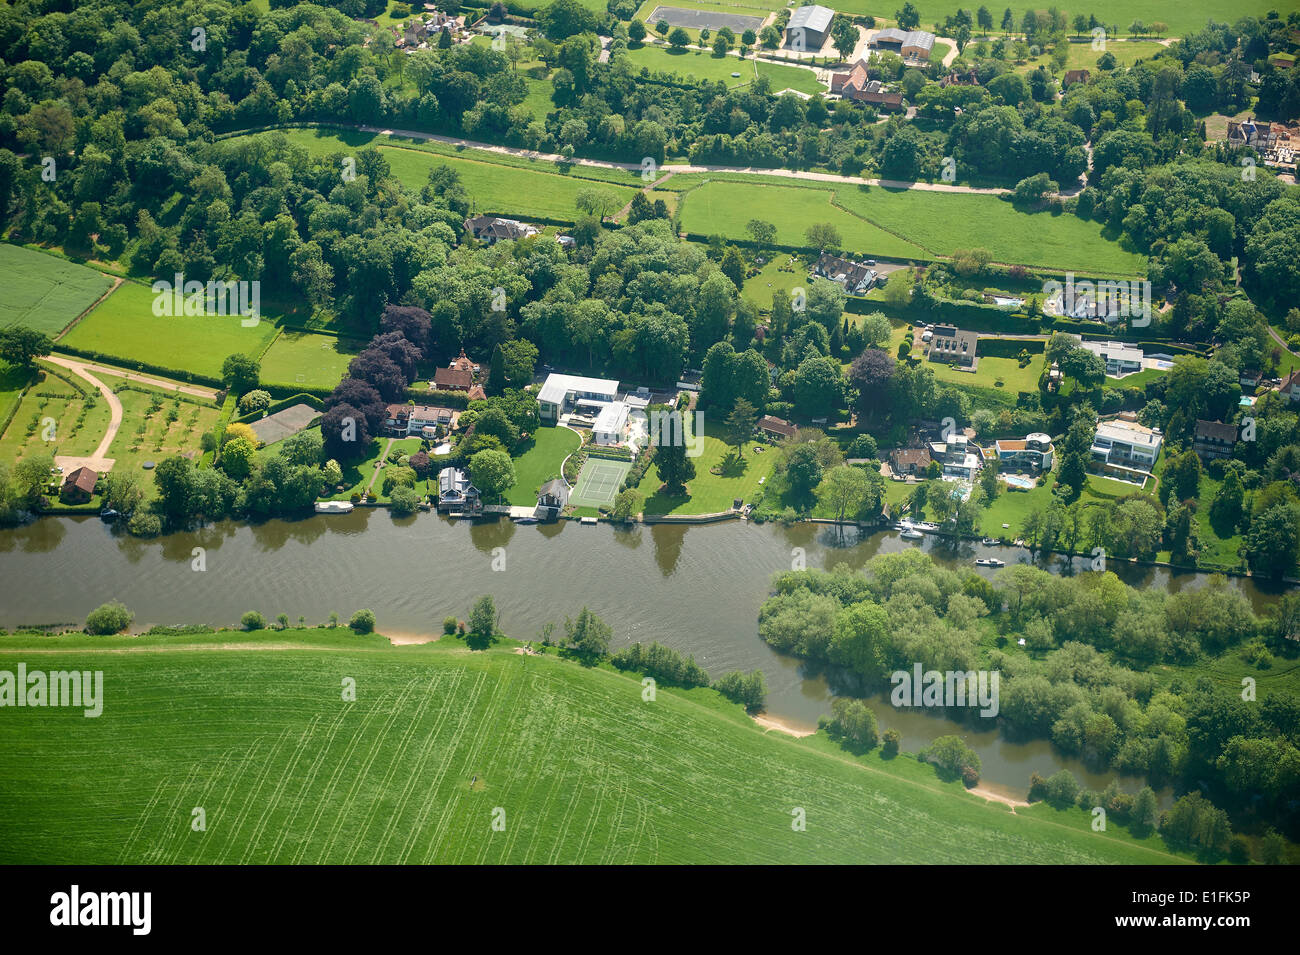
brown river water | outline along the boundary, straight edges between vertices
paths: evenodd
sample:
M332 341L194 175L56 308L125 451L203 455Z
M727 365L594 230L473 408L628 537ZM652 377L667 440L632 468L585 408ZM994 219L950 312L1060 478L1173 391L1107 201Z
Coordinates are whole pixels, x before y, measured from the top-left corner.
M824 525L759 525L737 522L692 526L660 524L623 529L566 522L548 526L453 521L428 513L396 520L386 510L358 509L349 514L251 525L228 522L148 541L132 538L93 518L47 518L0 533L0 626L81 625L87 613L106 600L119 599L136 613L136 627L193 623L234 627L246 609L322 624L334 610L345 620L362 606L375 610L379 631L398 637L438 633L449 614L465 618L475 598L489 592L497 602L503 631L516 639L536 639L548 621L562 634L565 619L586 604L613 626L615 647L655 640L692 655L714 678L732 669L763 669L769 687L767 715L795 728L814 729L819 716L828 713L833 692L825 677L768 648L757 634L757 615L774 573L790 569L795 547L804 549L807 567L861 566L875 554L921 545L940 562L967 567L986 552L1010 563L1028 559L1024 551L927 540L911 545L891 530L861 536ZM882 695L869 700L883 728L899 729L904 750L915 750L947 732L962 736L981 755L985 788L1022 798L1032 771L1047 775L1066 766L1089 787L1102 789L1111 778L1053 750L1047 741L1015 742L921 711L898 711ZM1111 568L1133 586L1178 590L1202 585L1206 577L1112 563ZM1260 610L1274 598L1249 579L1234 580ZM193 570L195 547L203 548L204 571ZM1120 778L1125 788L1136 789L1142 780Z

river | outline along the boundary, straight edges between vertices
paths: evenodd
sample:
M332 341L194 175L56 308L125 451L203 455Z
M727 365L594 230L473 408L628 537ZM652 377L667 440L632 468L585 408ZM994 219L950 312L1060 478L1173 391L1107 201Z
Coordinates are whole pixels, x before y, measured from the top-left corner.
M386 510L360 508L349 514L250 525L226 522L153 540L137 540L93 518L48 518L0 532L0 627L82 625L87 613L102 602L118 598L136 613L136 627L196 623L233 627L246 609L321 624L336 610L344 621L362 606L375 610L380 631L395 637L439 633L444 616L466 617L475 598L490 592L497 603L503 631L516 639L537 639L547 621L561 634L565 620L586 604L613 626L615 647L654 640L691 654L714 678L732 669L763 669L769 688L767 714L797 728L813 729L833 697L825 678L767 647L757 634L757 614L775 572L788 570L801 547L808 567L860 566L876 554L922 545L940 562L967 566L986 551L1010 562L1028 557L1023 551L927 539L910 545L891 531L862 536L825 525L762 525L733 522L700 526L661 524L620 529L567 522L544 526L454 521L428 513L396 520ZM899 729L904 749L915 750L945 732L963 736L981 756L985 788L1023 797L1032 770L1047 775L1066 766L1089 787L1101 789L1111 779L1053 751L1045 740L1016 744L924 712L897 712L883 696L869 700L883 728ZM1111 568L1133 586L1178 589L1200 586L1206 577L1111 562ZM1237 579L1258 610L1272 598L1249 579ZM202 548L200 572L193 549ZM1132 790L1140 780L1120 780Z

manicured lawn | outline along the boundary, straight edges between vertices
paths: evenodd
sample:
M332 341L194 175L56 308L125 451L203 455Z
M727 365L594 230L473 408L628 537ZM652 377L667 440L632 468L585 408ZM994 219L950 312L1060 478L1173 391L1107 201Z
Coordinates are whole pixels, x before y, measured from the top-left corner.
M328 335L287 331L281 333L261 359L261 381L265 383L291 386L296 384L308 387L331 388L341 380L350 361L362 346Z
M755 62L758 74L769 77L773 93L778 93L787 88L812 95L826 92L826 87L812 70L772 63L762 60L742 59L731 55L719 57L711 53L697 50L675 50L655 45L647 45L628 50L626 56L628 62L636 69L647 68L652 72L670 72L682 77L725 83L729 88L752 84L755 78ZM732 72L739 73L739 77L732 77Z
M516 483L505 496L510 505L527 506L537 504L537 489L551 478L560 476L562 462L567 456L578 448L581 442L579 435L569 429L561 427L540 427L534 434L530 446L514 459Z
M789 185L773 185L770 177L757 188L753 182L710 181L704 176L705 183L683 195L682 230L704 236L719 234L732 239L749 239L745 224L756 217L771 222L777 229L777 243L798 247L807 246L806 229L814 223L831 223L839 232L847 250L854 255L874 255L897 258L928 257L920 247L832 204L834 193L830 190ZM667 184L675 185L676 177Z
M0 655L15 659L58 648L60 669L103 671L107 702L96 720L76 709L12 708L0 723L0 852L2 863L710 863L1179 863L1157 835L1138 841L1117 824L1093 833L1087 812L1037 806L1011 813L943 781L913 757L852 756L820 734L801 740L765 732L712 689L660 689L652 706L642 702L641 674L578 665L553 653L524 657L510 641L476 653L452 636L425 645L393 647L379 635L358 636L342 628L160 637L0 636ZM195 805L205 810L206 831L194 833L188 824ZM355 679L356 700L341 702L340 678ZM791 807L806 811L807 830L792 831Z
M836 193L837 204L883 229L891 230L938 255L951 256L959 249L986 248L997 262L1045 267L1072 268L1099 274L1127 275L1145 273L1145 259L1102 237L1102 226L1069 214L1025 213L997 196L889 189L864 185L839 189Z
M391 439L385 436L374 439L365 457L356 463L346 463L341 461L345 490L326 495L326 500L349 500L352 494L357 494L364 500L368 486L379 502L386 502L390 499L383 489L383 471L390 466L386 456L399 450L408 456L421 449L421 439L414 437ZM416 481L415 490L422 495L431 491L436 492L436 475L434 481ZM277 445L268 445L262 453L278 453ZM319 425L307 430L319 431ZM377 475L376 464L382 464Z
M19 399L30 378L30 373L22 367L11 365L0 359L0 421L6 420L10 409Z
M1091 38L1081 42L1071 42L1065 70L1085 69L1094 73L1098 72L1097 60L1107 51L1113 55L1119 68L1131 66L1139 59L1150 59L1165 47L1153 40L1128 40L1108 41L1105 50L1093 50ZM1041 65L1051 68L1051 50L1044 54L1028 58L1025 64L1016 66L1017 72L1029 72Z
M956 384L995 390L1013 396L1019 392L1036 392L1038 380L1042 370L1043 357L1041 353L1033 356L1030 364L1022 369L1015 358L979 357L975 373L956 370L947 365L936 362L927 362L925 366L933 371L937 380L952 382Z
M242 327L240 317L227 315L162 317L153 315L154 293L145 285L129 282L123 284L72 329L61 341L69 346L113 356L128 365L132 362L145 362L173 370L186 370L219 379L223 361L231 354L240 353L254 357L260 355L275 332L273 323L266 316L254 327Z
M906 259L947 257L962 249L986 248L996 261L1116 276L1141 273L1145 268L1145 259L1102 237L1101 225L1066 214L1024 213L997 196L819 183L788 184L770 176L726 174L681 174L668 181L664 188L684 190L682 220L684 230L703 235L719 233L729 238L748 239L745 224L754 217L767 220L777 227L777 241L784 245L807 246L805 231L811 223L828 222L836 226L849 253Z
M0 289L4 290L0 298L0 328L15 324L22 324L54 337L110 288L112 279L91 269L52 255L6 243L0 243Z
M701 514L722 512L730 509L735 498L739 498L748 503L754 500L760 487L759 480L770 476L777 455L770 447L760 454L751 443L746 445L744 458L722 475L710 474L710 468L717 465L734 452L734 448L715 438L706 434L702 456L693 459L697 476L687 483L687 494L670 496L660 490L662 482L654 465L650 465L637 490L646 497L644 512L649 515L672 514Z
M1118 389L1131 388L1145 389L1146 385L1169 373L1165 370L1154 368L1146 368L1141 371L1119 378L1113 378L1108 376L1105 380L1105 387Z
M551 171L544 171L489 160L492 154L479 152L472 158L449 155L388 143L385 137L377 137L370 144L387 160L394 175L408 188L419 190L427 183L429 172L437 166L446 166L455 170L473 200L475 212L537 216L573 222L578 214L575 203L578 193L589 188L612 192L624 203L631 201L636 189L611 183L597 183ZM307 130L291 130L287 134L291 141L304 146L315 156L353 149L341 137ZM671 203L674 196L655 193L651 198L662 198Z
M788 297L794 287L802 287L806 289L809 282L809 256L795 256L782 252L772 253L764 253L770 260L760 268L758 275L745 280L742 291L745 297L765 310L770 308L774 293L779 292ZM752 257L750 250L745 250L746 261L750 261Z

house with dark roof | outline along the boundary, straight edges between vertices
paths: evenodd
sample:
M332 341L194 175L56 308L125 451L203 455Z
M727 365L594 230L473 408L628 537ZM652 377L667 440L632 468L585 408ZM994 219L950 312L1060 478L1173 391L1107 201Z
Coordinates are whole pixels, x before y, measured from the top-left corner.
M929 450L925 448L901 448L891 452L889 458L891 468L896 475L913 476L922 475L927 471L932 460Z
M452 428L458 415L453 409L443 407L405 404L389 404L386 409L385 428L390 435L399 436L415 435L432 438Z
M860 59L849 71L832 74L830 81L830 92L851 100L881 107L890 110L903 110L903 98L901 93L886 89L879 79L871 79L868 66Z
M1282 381L1278 389L1281 397L1290 403L1300 402L1300 367L1285 378Z
M1235 424L1198 419L1195 423L1193 450L1203 460L1231 457L1237 438L1237 428Z
M1086 69L1079 69L1075 70L1068 70L1064 75L1062 82L1062 88L1067 89L1071 86L1077 83L1087 83L1090 77L1090 71Z
M976 332L962 330L950 325L936 325L928 347L927 356L928 360L948 364L956 364L973 372L977 366L977 348L978 336Z
M951 86L980 86L976 70L972 67L964 73L953 71L940 79L940 85L944 87Z
M536 517L543 520L556 520L569 501L569 488L566 482L560 477L547 482L539 489L537 507L535 513Z
M60 498L66 503L88 503L95 490L98 479L98 473L90 468L83 466L75 469L66 476L60 490Z
M822 277L841 285L849 294L864 295L876 281L877 275L875 270L862 263L842 258L823 252L816 261L811 274L816 277Z
M464 229L472 238L494 244L498 241L511 241L526 238L540 233L541 229L537 226L516 220L483 215L465 219L463 225Z
M786 420L770 416L765 416L757 422L757 429L772 439L780 439L789 438L795 435L798 429Z

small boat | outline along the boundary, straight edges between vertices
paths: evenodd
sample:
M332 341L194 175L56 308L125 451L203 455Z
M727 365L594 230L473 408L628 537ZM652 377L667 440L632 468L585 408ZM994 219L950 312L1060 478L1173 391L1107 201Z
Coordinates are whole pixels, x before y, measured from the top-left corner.
M975 562L976 566L987 567L1005 567L1005 562L997 558L978 558Z
M513 519L513 523L521 525L530 525L540 523L536 517L519 517Z
M111 508L105 508L101 510L99 517L103 520L107 522L115 520L120 516L119 512Z
M984 537L981 541L982 544L986 546L996 546L1000 544L1000 541L997 539L989 537Z
M354 509L354 505L348 501L324 501L315 503L315 511L318 513L348 513Z
M910 526L909 526L902 529L899 536L907 540L918 540L924 537L923 533Z

